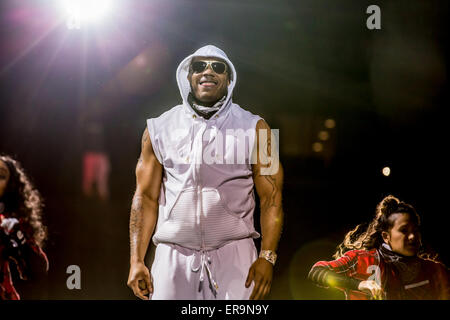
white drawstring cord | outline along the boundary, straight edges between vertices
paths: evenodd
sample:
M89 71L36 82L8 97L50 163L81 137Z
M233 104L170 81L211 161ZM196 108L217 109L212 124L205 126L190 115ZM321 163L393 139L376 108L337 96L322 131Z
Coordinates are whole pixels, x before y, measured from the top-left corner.
M199 291L201 291L202 286L204 279L204 277L205 269L210 283L210 288L214 295L215 296L217 295L218 285L214 279L212 275L212 273L209 267L209 264L211 264L211 259L209 255L206 250L201 250L200 253L200 265L196 267L193 266L195 260L196 262L197 252L195 254L194 258L191 263L191 271L196 272L200 271L200 276Z

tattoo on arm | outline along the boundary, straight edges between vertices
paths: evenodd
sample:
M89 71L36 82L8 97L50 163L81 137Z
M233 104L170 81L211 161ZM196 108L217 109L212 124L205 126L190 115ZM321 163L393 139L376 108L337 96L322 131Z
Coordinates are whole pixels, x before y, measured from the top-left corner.
M270 192L267 193L267 197L265 201L261 203L261 210L266 211L273 207L279 207L276 202L276 197L279 190L277 186L277 180L276 176L272 175L262 174L261 168L270 168L272 159L271 134L270 129L268 129L269 133L267 137L259 142L263 145L261 147L264 153L263 152L264 161L257 166L257 171L256 175L261 178L265 179L265 184L267 184L267 188L270 188Z
M149 135L147 130L146 128L143 134L141 146L143 151L144 149L144 147L147 142L149 139Z
M130 248L131 254L135 254L136 247L139 241L139 234L141 233L142 227L143 216L142 207L142 196L137 196L135 195L133 199L130 216L130 223L129 227L130 235Z
M270 196L267 201L266 200L262 209L267 210L272 207L277 207L276 200L276 194L277 192L276 179L272 176L263 175L264 179L269 183L271 187Z

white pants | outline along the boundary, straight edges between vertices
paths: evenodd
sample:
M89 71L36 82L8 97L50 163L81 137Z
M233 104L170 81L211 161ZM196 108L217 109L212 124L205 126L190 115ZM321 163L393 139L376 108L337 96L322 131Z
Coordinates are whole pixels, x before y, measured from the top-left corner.
M234 241L217 249L204 252L200 252L173 244L157 244L154 261L151 270L154 292L150 299L157 300L248 300L255 284L246 289L245 284L249 269L257 258L257 254L253 239L248 238Z

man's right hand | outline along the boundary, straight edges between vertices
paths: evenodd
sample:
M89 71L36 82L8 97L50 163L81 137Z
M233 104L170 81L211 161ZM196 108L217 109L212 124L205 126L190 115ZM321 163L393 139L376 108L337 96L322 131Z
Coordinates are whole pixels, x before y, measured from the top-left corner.
M383 298L383 290L375 281L371 280L365 280L367 281L362 281L359 283L358 290L359 290L370 295L376 300L382 300Z
M143 300L150 300L148 295L153 293L153 287L150 276L150 272L143 262L137 262L131 264L129 276L127 284L133 291L136 296Z

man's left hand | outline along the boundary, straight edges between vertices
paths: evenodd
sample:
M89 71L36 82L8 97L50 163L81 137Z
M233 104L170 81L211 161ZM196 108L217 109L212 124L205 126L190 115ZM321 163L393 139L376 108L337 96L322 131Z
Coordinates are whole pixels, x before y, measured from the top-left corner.
M249 270L249 271L245 285L247 289L251 284L253 280L255 284L251 295L249 300L257 300L264 299L270 291L272 281L273 271L273 265L268 261L263 258L258 258L252 265Z

